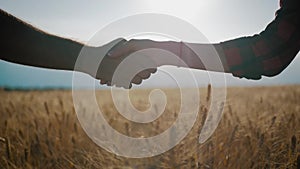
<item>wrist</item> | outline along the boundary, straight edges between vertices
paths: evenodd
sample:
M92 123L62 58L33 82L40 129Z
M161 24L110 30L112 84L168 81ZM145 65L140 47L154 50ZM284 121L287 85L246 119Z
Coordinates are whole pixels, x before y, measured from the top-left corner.
M157 42L159 41L153 41L153 48L156 48L168 51L172 53L181 58L182 52L182 44L181 42L169 41Z
M84 46L78 53L75 60L74 65L74 70L77 71L88 74L93 77L95 77L97 73L97 69L100 63L98 63L100 58L98 57L97 53L99 54L98 50L99 51L98 47Z
M224 72L228 73L230 70L227 62L225 53L224 52L223 48L221 44L214 44L214 46L216 50L216 52L217 52L223 67L224 71Z

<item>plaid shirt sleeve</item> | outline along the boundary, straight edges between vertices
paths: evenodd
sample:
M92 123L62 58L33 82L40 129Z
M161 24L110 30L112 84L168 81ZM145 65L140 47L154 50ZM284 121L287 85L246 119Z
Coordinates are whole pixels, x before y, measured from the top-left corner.
M262 75L267 76L274 76L280 73L288 66L298 53L300 48L300 19L299 0L284 0L280 2L281 8L277 11L275 20L272 21L266 28L266 29L259 34L249 37L245 37L223 42L221 44L229 70L233 75L240 78L244 77L248 79L260 79Z

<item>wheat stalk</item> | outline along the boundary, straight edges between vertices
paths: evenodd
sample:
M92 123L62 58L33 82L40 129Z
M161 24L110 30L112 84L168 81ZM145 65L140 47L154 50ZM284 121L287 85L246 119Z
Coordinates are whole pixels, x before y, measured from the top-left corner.
M49 108L47 102L44 102L44 106L46 110L47 115L49 116L50 114Z
M206 101L208 102L210 100L211 94L211 84L208 84L207 90L207 94Z
M298 155L297 160L297 168L299 169L300 167L300 155Z
M24 151L24 156L25 162L28 162L28 157L29 159L28 155L29 157L29 152L27 148L25 148Z
M6 153L8 160L11 160L11 147L9 138L7 138L5 139L6 149Z
M0 137L0 142L1 142L5 143L5 141L6 143L5 138Z
M292 154L295 154L296 150L297 139L295 135L293 135L291 139L291 148Z

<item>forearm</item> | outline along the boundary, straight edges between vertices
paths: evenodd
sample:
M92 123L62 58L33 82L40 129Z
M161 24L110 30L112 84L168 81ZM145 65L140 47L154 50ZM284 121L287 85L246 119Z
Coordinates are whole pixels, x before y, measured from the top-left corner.
M179 57L178 59L180 59L183 64L182 64L178 62L179 64L174 66L186 67L203 70L215 71L220 72L228 72L228 68L225 57L224 56L223 50L220 44L201 44L191 43L179 42L171 41L167 41L165 42L154 42L154 48L157 48L171 52Z
M300 49L299 42L300 36L299 32L300 24L299 20L300 16L299 8L294 8L295 4L300 4L298 0L288 0L283 2L283 6L277 12L276 18L270 23L268 25L265 30L253 36L239 38L227 41L221 43L230 71L233 75L242 78L253 79L257 80L263 76L267 76L271 77L280 74L292 61L296 56Z
M71 40L48 34L35 28L8 14L1 10L0 22L1 24L0 32L1 36L0 45L0 58L6 61L22 64L47 68L70 70L73 70L77 57L83 45L77 42Z

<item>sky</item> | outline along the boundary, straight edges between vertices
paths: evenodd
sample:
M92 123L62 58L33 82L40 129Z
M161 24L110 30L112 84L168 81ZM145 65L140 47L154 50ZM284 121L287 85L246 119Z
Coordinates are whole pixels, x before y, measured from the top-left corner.
M167 14L181 19L191 24L204 34L209 42L219 42L243 36L249 36L260 32L274 19L276 10L280 7L278 0L253 0L249 1L229 0L224 1L220 0L135 0L126 1L118 0L91 0L87 1L75 0L53 0L49 1L33 0L28 0L24 1L18 0L10 1L4 0L0 0L0 5L1 9L49 33L68 38L82 42L88 42L93 35L102 28L111 23L127 16L138 14L148 13ZM52 70L37 68L10 63L0 60L0 86L4 87L39 88L72 87L72 72L57 70ZM297 78L300 70L300 59L298 55L285 71L273 78L266 78L256 81L234 78L231 74L226 74L226 81L229 86L277 85L290 84L300 84L300 78ZM174 86L174 81L163 72L170 71L183 80L187 70L168 67L163 67L149 79L142 83L141 87L164 86ZM209 83L208 72L202 71L193 71L199 85L204 85Z

